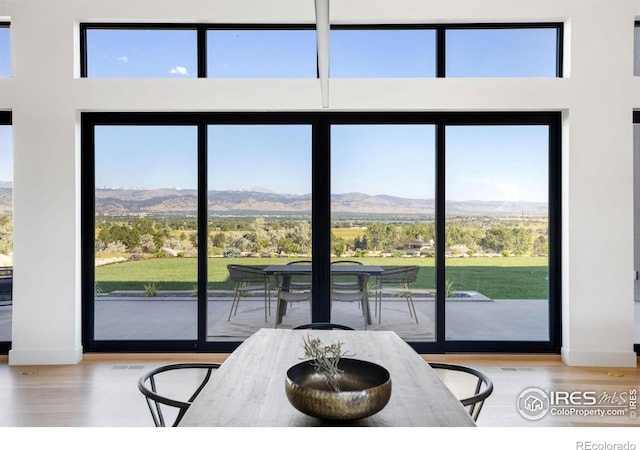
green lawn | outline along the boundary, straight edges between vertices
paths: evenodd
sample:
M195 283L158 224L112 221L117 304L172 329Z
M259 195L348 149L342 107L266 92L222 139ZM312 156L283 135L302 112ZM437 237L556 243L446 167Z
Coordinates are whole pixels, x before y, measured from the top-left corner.
M497 257L495 258L447 258L447 278L452 281L454 290L475 290L492 299L548 299L548 278L547 257ZM116 290L143 290L144 284L154 282L159 290L191 290L196 286L197 272L197 260L193 258L159 258L137 261L131 261L96 268L96 283L101 292L110 292ZM229 279L226 264L244 264L263 268L272 264L284 264L295 258L208 258L208 271L209 289L219 290L233 289L233 284ZM383 267L406 265L421 265L415 288L434 288L435 284L434 258L359 258L363 264L379 265Z

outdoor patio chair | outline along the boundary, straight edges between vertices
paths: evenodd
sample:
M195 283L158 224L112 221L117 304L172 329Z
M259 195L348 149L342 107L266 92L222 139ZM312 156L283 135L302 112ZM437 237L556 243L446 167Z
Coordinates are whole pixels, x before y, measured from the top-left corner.
M173 411L175 416L171 426L176 428L194 400L209 381L213 371L221 366L217 363L178 363L158 367L150 371L141 377L138 382L138 388L145 397L154 423L156 427L165 427L168 421L163 412L163 406L166 412ZM188 396L188 400L180 400L166 396L171 392L176 396L178 391L185 391L184 387L187 380L197 380L197 386L195 390L191 391L193 384L189 383ZM163 384L163 390L166 394L160 394L159 382ZM180 378L171 376L179 371L182 372Z
M364 321L364 328L367 329L367 324L369 315L368 310L368 284L369 274L361 272L341 272L341 273L332 273L331 302L357 302L360 306L362 310Z
M291 280L290 285L295 287L299 289L311 289L311 285L310 278L308 282L304 281L292 281ZM311 265L313 261L309 260L297 260L287 263L287 265Z
M338 287L357 287L358 283L357 278L355 281L351 281L337 280L333 282L333 286ZM362 265L361 261L345 260L331 261L331 265Z
M288 271L286 272L275 272L274 277L276 282L277 296L275 328L282 323L282 319L286 313L288 303L311 302L312 295L311 290L311 271Z
M430 365L435 371L449 389L453 392L475 421L476 422L485 401L493 393L493 384L490 378L476 369L470 367L446 363L441 363L431 362Z
M375 300L375 313L378 317L379 323L381 323L382 299L384 295L405 297L411 317L418 323L418 318L413 300L413 294L410 284L415 283L420 267L415 265L413 266L403 266L385 269L381 274L377 276L377 284L375 290L376 297Z
M235 290L230 312L228 317L228 321L237 313L240 297L246 296L252 292L263 292L264 296L265 316L264 314L265 322L267 321L267 315L271 315L270 296L270 291L269 276L260 269L250 266L229 264L227 267L230 275L230 279L235 282Z

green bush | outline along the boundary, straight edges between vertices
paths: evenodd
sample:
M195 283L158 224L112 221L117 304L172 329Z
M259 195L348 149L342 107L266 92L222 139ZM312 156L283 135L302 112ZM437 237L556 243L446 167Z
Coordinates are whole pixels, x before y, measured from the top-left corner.
M235 247L229 247L224 250L223 255L226 258L239 257L241 253L240 249L239 249Z
M144 296L147 297L153 297L157 296L157 288L156 283L146 283L148 284L144 284Z

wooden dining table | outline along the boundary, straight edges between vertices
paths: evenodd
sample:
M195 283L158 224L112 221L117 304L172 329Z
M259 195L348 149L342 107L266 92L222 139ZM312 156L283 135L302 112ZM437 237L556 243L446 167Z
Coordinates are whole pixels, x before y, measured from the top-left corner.
M265 328L258 331L242 343L221 366L204 389L194 401L181 422L181 427L291 427L336 426L435 427L470 427L475 425L469 414L424 359L393 331L294 330ZM288 401L285 389L285 377L288 369L303 360L304 350L303 340L309 337L320 338L324 344L342 342L342 348L354 358L373 362L386 368L390 374L392 386L391 396L387 405L377 413L361 420L342 422L329 422L309 416L295 409Z

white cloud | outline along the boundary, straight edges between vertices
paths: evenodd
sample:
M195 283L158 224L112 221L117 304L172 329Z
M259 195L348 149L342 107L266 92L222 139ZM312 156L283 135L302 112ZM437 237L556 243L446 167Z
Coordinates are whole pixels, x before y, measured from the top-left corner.
M120 61L126 63L129 61L127 56L121 56L117 58L119 62Z
M184 76L188 75L188 70L184 67L180 66L176 66L172 68L171 69L169 72L171 74L183 75Z

